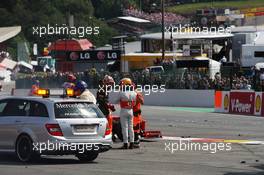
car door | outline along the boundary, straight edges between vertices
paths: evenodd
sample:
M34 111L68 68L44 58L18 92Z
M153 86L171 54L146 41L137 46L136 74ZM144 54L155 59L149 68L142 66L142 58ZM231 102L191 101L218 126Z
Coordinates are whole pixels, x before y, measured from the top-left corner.
M45 142L47 138L45 138L45 133L47 133L46 128L44 127L47 122L48 122L49 118L48 109L47 111L46 105L40 102L35 101L31 100L33 101L29 101L29 102L25 108L25 110L27 114L24 118L23 116L23 123L22 121L23 127L19 129L23 129L30 132L34 138L38 140L32 140L37 142L45 140Z
M18 130L22 127L23 119L27 114L26 115L25 106L29 103L25 100L19 99L9 99L6 101L7 103L3 110L1 114L0 125L0 141L1 149L10 150L14 150L17 137L19 133Z
M5 108L7 105L7 100L1 100L0 103L0 149L4 149L6 144L6 139L5 141L6 135L5 137L6 133L6 130L8 130L8 126L6 125L8 122L7 123L8 119L7 117L3 115L3 112Z

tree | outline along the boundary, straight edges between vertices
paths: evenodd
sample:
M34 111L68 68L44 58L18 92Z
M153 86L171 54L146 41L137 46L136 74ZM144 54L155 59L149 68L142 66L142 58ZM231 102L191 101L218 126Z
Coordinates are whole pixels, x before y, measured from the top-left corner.
M37 48L41 49L49 43L59 39L74 37L78 37L79 36L63 35L46 35L42 37L33 34L33 27L47 26L48 24L52 26L61 26L64 24L68 25L68 19L70 15L73 15L75 19L75 27L84 26L82 27L90 26L94 26L98 25L100 29L100 34L97 36L86 35L85 37L93 40L98 47L107 43L115 33L106 23L97 19L93 16L94 12L94 8L92 4L91 0L55 0L57 1L49 0L1 0L0 9L0 26L10 26L21 25L22 29L21 33L16 38L12 39L7 42L8 46L14 49L9 49L13 51L16 46L16 41L29 41L31 47L35 43L37 43L39 47ZM114 2L118 4L118 1Z

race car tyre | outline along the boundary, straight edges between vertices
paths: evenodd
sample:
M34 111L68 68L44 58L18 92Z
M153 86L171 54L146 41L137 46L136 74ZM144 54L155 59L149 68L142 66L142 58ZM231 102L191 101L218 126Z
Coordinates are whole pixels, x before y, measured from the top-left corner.
M19 136L16 142L15 149L16 155L18 159L19 160L23 162L29 162L38 160L40 157L40 155L36 153L33 149L33 143L31 138L27 135L26 135L22 134L24 135Z
M82 162L92 162L93 161L98 157L99 153L95 152L89 152L85 153L80 153L76 154L76 157Z

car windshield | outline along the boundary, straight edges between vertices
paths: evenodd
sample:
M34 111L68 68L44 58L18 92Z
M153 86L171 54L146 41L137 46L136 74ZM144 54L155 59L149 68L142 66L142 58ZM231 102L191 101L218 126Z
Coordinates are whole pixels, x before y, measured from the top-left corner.
M61 102L59 103L55 103L54 106L55 117L58 118L103 118L104 116L101 112L96 105L85 102Z
M154 72L162 72L162 68L158 67L154 68L151 68L151 71Z

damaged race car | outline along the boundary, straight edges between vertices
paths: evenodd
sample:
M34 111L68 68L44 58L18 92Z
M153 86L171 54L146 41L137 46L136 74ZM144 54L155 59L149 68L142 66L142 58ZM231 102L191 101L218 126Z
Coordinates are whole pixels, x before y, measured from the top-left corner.
M153 130L146 130L146 125L147 121L141 117L140 116L140 120L137 120L135 116L134 119L134 131L138 132L137 131L139 130L139 139L144 139L144 140L156 138L162 138L162 134L161 131ZM114 142L118 139L122 141L123 139L122 131L121 126L120 117L116 115L111 115L112 125L112 138ZM135 133L136 136L137 133Z

